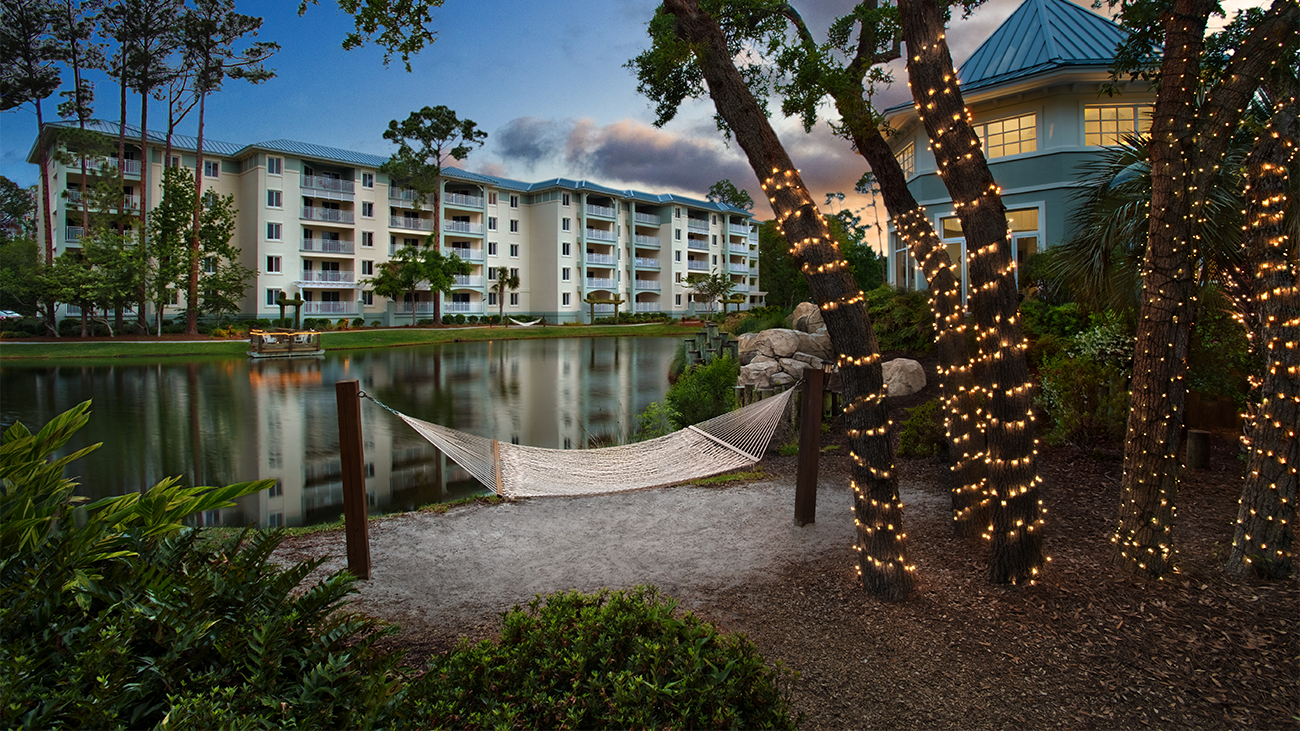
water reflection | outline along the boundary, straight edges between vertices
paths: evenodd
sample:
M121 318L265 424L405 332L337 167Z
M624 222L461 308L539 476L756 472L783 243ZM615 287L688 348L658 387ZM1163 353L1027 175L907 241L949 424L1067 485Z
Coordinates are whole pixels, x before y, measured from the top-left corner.
M622 438L631 430L637 413L666 392L666 374L677 340L669 338L607 338L481 342L326 354L324 358L281 360L208 359L105 365L0 365L0 426L19 420L34 428L85 399L95 399L92 419L69 450L101 441L104 447L70 467L86 496L94 498L142 490L169 476L179 476L184 484L223 484L256 479L276 479L276 487L245 499L237 507L198 516L203 525L304 525L332 520L341 514L342 497L334 382L356 378L364 391L399 411L460 430L515 443L554 448L575 448ZM366 401L362 409L368 500L373 512L401 510L480 493L485 488L393 416Z

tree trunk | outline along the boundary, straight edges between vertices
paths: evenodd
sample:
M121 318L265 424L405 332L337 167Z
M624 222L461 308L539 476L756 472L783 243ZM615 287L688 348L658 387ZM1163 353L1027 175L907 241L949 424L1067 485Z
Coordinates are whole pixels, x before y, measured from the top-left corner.
M47 147L42 147L40 155L40 204L38 208L44 235L45 251L45 263L52 266L55 258L54 247L54 220L50 205L49 156ZM48 301L46 311L46 328L55 337L60 337L57 325L56 302ZM38 126L38 140L40 140L44 130L42 106L38 98L35 103Z
M991 540L990 580L998 584L1032 579L1043 565L1042 508L1038 488L1030 381L1018 312L1019 298L1013 275L1014 264L1003 203L983 154L967 154L980 146L964 104L944 35L945 31L939 5L933 0L898 0L900 19L907 47L909 84L933 147L940 174L954 202L968 246L968 307L972 314L978 353L972 364L975 385L985 399L987 451L974 457L986 462L990 515L985 536Z
M149 172L151 167L147 145L147 129L149 88L144 88L141 93L141 177L138 245L141 249L141 256L147 265L147 215L149 195ZM146 304L148 295L145 277L141 276L137 294L138 298L137 327L138 333L145 334L148 330L148 320L146 312Z
M1300 423L1300 351L1294 346L1300 339L1300 274L1289 255L1295 244L1288 240L1284 219L1287 203L1288 167L1300 138L1300 110L1294 85L1281 96L1268 130L1259 137L1245 167L1248 192L1244 248L1247 260L1256 266L1253 282L1256 317L1253 341L1260 375L1251 378L1259 405L1257 413L1246 429L1244 440L1249 452L1234 540L1227 564L1228 571L1274 579L1287 578L1293 571L1294 522L1296 518L1297 468L1300 464L1300 442L1297 438L1297 427Z
M902 513L893 466L893 453L884 400L884 386L876 338L861 293L838 249L826 223L765 116L736 69L715 20L699 9L697 0L666 0L662 8L675 16L677 33L693 45L717 111L726 121L763 186L794 257L807 277L812 295L822 311L831 340L836 349L844 385L846 430L850 448L857 543L863 587L878 597L894 600L907 597L914 587L914 566L908 563Z
M200 234L202 203L202 184L204 169L203 140L204 133L206 93L200 93L197 142L196 151L195 198L190 249L191 253L189 265L188 292L186 327L186 335L197 335L198 281L201 251L200 242Z

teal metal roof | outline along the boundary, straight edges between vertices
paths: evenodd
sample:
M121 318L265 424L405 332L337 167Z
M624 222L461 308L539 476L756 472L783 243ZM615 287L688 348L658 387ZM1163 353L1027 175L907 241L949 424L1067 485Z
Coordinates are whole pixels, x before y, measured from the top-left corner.
M244 149L253 149L283 153L299 156L377 168L389 158L375 155L291 140L281 139L247 145Z
M85 128L114 138L118 136L120 130L124 130L127 141L140 140L141 130L137 125L120 125L115 122L100 120L88 120ZM229 157L236 155L244 146L227 142L204 137L204 152ZM197 137L186 135L172 134L172 147L177 150L190 151L197 151ZM146 137L150 144L166 146L166 133L155 130L148 130ZM80 128L77 121L64 121L46 122L45 127ZM35 162L35 142L28 158L28 162Z
M963 91L968 91L1012 82L1035 75L1062 68L1084 66L1109 67L1118 45L1126 36L1126 31L1110 21L1068 0L1026 0L959 68Z

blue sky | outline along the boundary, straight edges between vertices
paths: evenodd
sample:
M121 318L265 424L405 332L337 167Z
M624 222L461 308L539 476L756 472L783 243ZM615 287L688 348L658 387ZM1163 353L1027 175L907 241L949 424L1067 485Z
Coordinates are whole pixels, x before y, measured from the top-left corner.
M326 0L299 18L293 0L237 0L237 10L266 19L258 40L278 41L282 48L270 63L278 77L258 86L232 81L207 104L206 136L233 143L291 139L383 155L394 150L381 136L388 123L426 105L446 105L490 134L486 144L458 165L469 170L529 181L561 176L654 192L674 192L702 197L712 183L727 177L762 202L757 182L737 145L727 145L715 127L709 100L690 103L663 130L652 127L653 112L624 63L648 46L645 27L659 0L495 0L450 0L434 13L438 39L413 60L410 74L397 59L384 68L380 51L371 47L344 52L339 45L353 22ZM815 198L832 191L848 192L867 167L845 142L832 137L824 123L807 136L792 119L773 121ZM35 111L28 105L0 116L0 173L24 186L36 183L38 170L24 161L36 133ZM1019 5L1019 0L990 0L968 19L956 19L947 39L959 64ZM802 4L809 27L823 29L853 5L852 0L805 0ZM113 120L118 118L118 91L112 80L96 73L96 117ZM881 100L887 105L907 100L905 73L898 71L895 84ZM165 128L165 108L160 102L150 108L150 128ZM54 118L57 96L44 102L45 119ZM193 135L197 121L192 114L179 131ZM138 123L138 99L130 100L128 117ZM760 202L755 214L766 218L771 212ZM854 195L848 204L860 207L865 201Z

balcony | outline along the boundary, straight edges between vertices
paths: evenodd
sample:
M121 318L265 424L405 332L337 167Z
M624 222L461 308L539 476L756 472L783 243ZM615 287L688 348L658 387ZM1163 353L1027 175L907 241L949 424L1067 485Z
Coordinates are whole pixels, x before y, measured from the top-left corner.
M586 255L586 262L589 264L612 266L616 264L616 259L614 255L606 254L599 254L588 252Z
M449 255L454 254L464 261L479 262L484 261L484 253L482 249L477 249L457 247L443 247L442 252L445 255Z
M64 232L64 242L78 242L83 238L84 230L82 226L65 226Z
M657 291L661 290L661 284L657 281L636 279L635 282L635 288L638 290L642 290Z
M303 271L299 280L301 285L308 286L319 283L352 285L354 282L354 273L350 271Z
M633 239L634 246L641 248L660 248L661 244L659 238L655 237L640 235L635 235Z
M479 223L459 221L443 220L442 225L442 231L445 232L470 234L479 235L483 235L483 224Z
M709 230L709 223L707 219L688 218L687 226L687 230L693 232L707 233Z
M733 263L729 264L728 271L733 274L748 274L750 270L746 264L739 264Z
M304 238L301 243L299 251L335 254L354 254L354 243L351 241L332 239Z
M600 206L599 205L587 204L585 208L587 214L609 218L616 218L616 209L612 207Z
M440 200L442 204L462 207L482 209L485 201L482 197L465 195L456 193L447 193L442 196Z
M129 210L138 210L141 205L141 200L140 196L132 195L123 195L122 200L123 208ZM68 189L66 192L66 199L72 204L79 207L83 204L83 192L78 189Z
M707 240L700 239L688 238L687 243L688 249L706 251L710 248Z
M589 278L591 277L585 279L585 285L587 289L614 289L616 285L614 278Z
M660 312L660 302L642 302L638 301L638 302L633 303L634 311L639 313L644 312Z
M453 275L453 280L454 286L467 287L482 287L484 283L484 278L480 275Z
M442 311L445 313L484 313L484 304L481 300L480 302L447 302L443 304Z
M354 301L350 302L337 301L327 302L305 302L302 306L302 315L346 315L357 314L358 310L358 303Z
M414 314L433 314L435 311L435 303L431 301L414 302ZM412 314L412 303L408 302L397 302L395 304L397 313ZM444 311L447 309L444 304Z
M658 259L654 258L646 258L636 257L634 259L634 263L637 268L652 269L660 269L660 263Z
M729 252L739 254L743 254L747 255L749 252L748 244L741 244L731 243L728 247Z
M709 271L709 266L707 262L703 261L696 261L692 260L687 262L687 269L691 271L701 271L705 272Z
M132 159L125 159L121 168L124 175L140 175L142 169L140 160ZM117 169L119 166L119 159L115 156L109 156L102 161L112 169Z
M732 234L748 236L750 232L749 226L745 224L741 224L729 223L728 227L728 231Z
M411 189L396 187L389 187L389 201L405 204L409 207L410 205L415 203L418 198L417 192Z
M354 212L331 208L305 206L301 210L300 219L305 220L330 223L351 224L354 222Z
M660 217L658 214L638 212L634 214L634 223L653 226L659 226L662 222Z
M611 304L596 304L592 307L595 313L613 313L615 310L615 305Z
M405 216L390 216L389 221L390 228L397 228L430 232L433 230L432 220Z
M300 180L300 186L303 190L305 195L331 200L350 201L354 200L354 181L311 175L301 175Z
M608 231L600 229L586 228L585 233L588 240L613 242L617 242L617 234L613 231Z
M750 291L750 285L743 283L736 283L733 288L733 292L742 293L746 293Z

